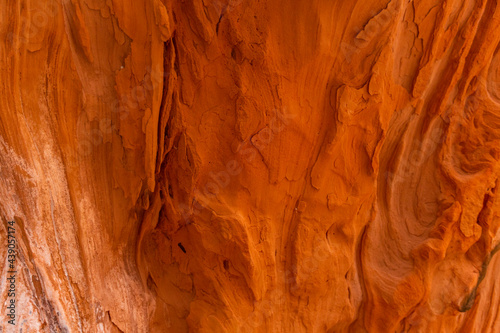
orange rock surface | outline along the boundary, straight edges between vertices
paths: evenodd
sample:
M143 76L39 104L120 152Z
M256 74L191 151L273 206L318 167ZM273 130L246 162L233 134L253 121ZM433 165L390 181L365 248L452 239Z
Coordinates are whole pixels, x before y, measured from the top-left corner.
M1 270L1 324L5 332L105 332L500 332L500 254L498 185L500 172L500 7L496 0L347 1L343 0L105 0L5 0L0 5L0 168L1 259L7 258L7 221L15 221L17 245L16 325L7 325L7 263Z

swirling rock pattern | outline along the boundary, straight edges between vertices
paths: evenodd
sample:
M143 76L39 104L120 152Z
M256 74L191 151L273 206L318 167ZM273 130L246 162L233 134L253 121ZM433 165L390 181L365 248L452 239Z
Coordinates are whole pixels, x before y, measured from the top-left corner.
M500 7L496 0L343 1L339 0L254 1L242 0L39 0L6 0L0 4L0 90L0 210L3 222L16 220L18 243L18 325L9 331L71 332L500 332L499 250L500 100Z

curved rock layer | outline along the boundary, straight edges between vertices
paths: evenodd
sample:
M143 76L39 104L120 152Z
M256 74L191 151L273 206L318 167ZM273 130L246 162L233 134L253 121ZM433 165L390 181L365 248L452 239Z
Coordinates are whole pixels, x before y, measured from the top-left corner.
M78 332L500 332L499 292L500 255L495 255L499 243L500 73L500 9L496 0L345 1L341 0L250 1L246 0L57 0L4 0L0 5L0 139L2 242L6 237L6 221L15 221L18 244L17 327L4 325L5 331ZM7 275L7 265L2 270L2 290ZM6 246L0 246L0 255L6 259ZM6 305L7 295L2 291L1 303Z

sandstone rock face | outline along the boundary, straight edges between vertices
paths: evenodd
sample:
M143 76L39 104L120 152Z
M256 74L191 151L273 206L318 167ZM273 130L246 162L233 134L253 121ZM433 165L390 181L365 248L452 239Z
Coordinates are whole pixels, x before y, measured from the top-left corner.
M14 221L17 241L16 325L9 325L5 316L7 265L2 265L1 283L2 327L7 332L157 332L500 332L500 258L498 254L500 202L498 196L500 145L500 9L496 0L393 0L389 1L299 0L252 1L244 0L5 0L0 5L0 167L1 259L7 258L7 221Z

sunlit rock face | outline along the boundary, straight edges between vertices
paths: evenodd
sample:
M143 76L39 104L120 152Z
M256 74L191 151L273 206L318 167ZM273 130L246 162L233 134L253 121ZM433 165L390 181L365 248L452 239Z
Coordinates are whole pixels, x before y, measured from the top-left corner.
M151 0L5 0L0 5L0 168L1 259L7 258L7 221L15 221L17 245L16 325L8 325L4 310L0 318L6 332L160 332L500 332L499 244L500 72L500 9L494 0L345 1ZM1 305L6 303L7 264L2 271Z

